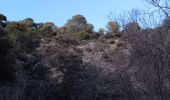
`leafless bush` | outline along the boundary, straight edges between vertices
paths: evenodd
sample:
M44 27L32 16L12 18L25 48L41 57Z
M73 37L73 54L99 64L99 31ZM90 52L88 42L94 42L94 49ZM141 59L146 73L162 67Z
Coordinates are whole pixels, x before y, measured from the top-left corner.
M137 80L142 86L142 90L147 97L150 98L149 100L156 98L154 99L157 100L168 100L169 98L169 85L170 85L168 76L169 70L169 66L170 60L169 62L170 57L169 46L169 36L167 31L163 28L159 28L152 30L153 29L147 30L143 30L135 32L135 34L132 30L130 33L126 38L128 43L130 43L131 47L131 56L129 66L137 68L137 71L135 72L135 76ZM129 33L128 31L127 35Z

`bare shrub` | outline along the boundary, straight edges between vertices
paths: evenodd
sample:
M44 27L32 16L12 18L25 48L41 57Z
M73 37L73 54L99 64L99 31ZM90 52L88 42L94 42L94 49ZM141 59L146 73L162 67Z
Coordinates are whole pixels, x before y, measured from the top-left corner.
M170 57L169 48L169 38L168 32L162 28L158 28L154 30L144 30L135 32L135 34L131 31L133 35L130 35L126 37L128 43L130 43L131 47L131 56L129 66L137 68L137 71L135 72L135 76L137 80L143 87L141 88L147 98L151 98L148 100L151 100L155 98L155 100L168 100L169 96L169 83L167 75L168 75L169 71L169 66L170 60L169 62Z

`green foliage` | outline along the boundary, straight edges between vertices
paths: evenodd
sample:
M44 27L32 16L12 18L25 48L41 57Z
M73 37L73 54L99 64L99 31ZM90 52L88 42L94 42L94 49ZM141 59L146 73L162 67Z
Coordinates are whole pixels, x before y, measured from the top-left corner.
M40 34L41 32L42 36L47 37L56 36L54 35L58 34L59 31L58 30L54 23L50 22L47 22L41 25L43 26L40 28Z
M32 18L27 18L22 21L22 22L28 26L29 26L33 25L34 21Z
M59 35L60 34L64 34L67 33L67 27L60 27L58 30Z
M1 27L5 27L6 24L2 21L7 21L6 15L5 17L3 14L0 14L0 29Z
M54 23L50 22L46 22L45 24L44 22L43 29L50 29L54 28Z
M69 19L66 25L66 26L69 25L76 25L74 26L81 28L79 27L83 27L82 26L87 24L86 18L83 16L78 14L78 15L73 16L70 20Z
M81 15L76 15L74 16L70 19L68 20L65 26L67 28L67 32L69 33L73 33L81 31L85 31L87 27L87 25L88 25L85 17ZM88 27L89 29L93 27L89 25Z
M4 27L0 27L0 100L75 100L169 100L170 87L170 73L169 75L170 53L169 24L169 19L165 19L161 27L150 29L141 29L137 22L132 22L126 25L122 31L119 31L119 24L116 22L108 22L108 34L104 34L104 29L99 29L99 32L95 32L93 25L88 23L87 22L85 17L81 15L75 15L65 24L67 25L57 28L52 22L42 23L35 23L33 19L27 17L25 20L17 22L8 22L2 21L8 26ZM6 20L2 16L1 20Z
M89 35L86 33L82 32L78 32L74 34L76 35L75 36L80 40L84 40L89 39Z
M1 14L0 15L0 22L3 21L7 21L7 19L5 15Z
M6 27L8 31L9 30L11 32L18 30L19 30L20 24L19 22L8 22Z
M90 34L90 38L93 39L97 39L101 36L100 35L99 33L92 33L94 34Z
M26 31L32 32L37 30L37 25L32 18L27 18L19 22L20 26L19 24L19 30L23 32L28 32Z
M95 27L91 24L87 24L86 29L87 32L92 33L94 28Z

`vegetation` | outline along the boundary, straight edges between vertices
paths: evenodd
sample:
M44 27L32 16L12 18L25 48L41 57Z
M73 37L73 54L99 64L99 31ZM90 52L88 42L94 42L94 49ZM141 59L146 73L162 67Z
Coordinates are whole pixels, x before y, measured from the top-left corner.
M159 0L150 0L150 3L154 5L166 15L160 26L156 26L153 28L144 28L136 21L129 22L122 27L120 21L108 21L107 30L100 28L98 33L93 30L93 25L87 22L86 18L80 14L76 15L69 19L65 25L61 27L57 27L54 23L50 22L42 23L36 23L31 17L20 21L8 21L6 16L0 13L0 100L170 100L170 29L169 7L159 5Z

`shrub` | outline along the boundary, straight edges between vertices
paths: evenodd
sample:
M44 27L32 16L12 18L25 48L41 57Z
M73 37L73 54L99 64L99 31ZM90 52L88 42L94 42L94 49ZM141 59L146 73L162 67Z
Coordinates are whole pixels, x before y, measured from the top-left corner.
M32 25L34 22L35 21L31 18L27 18L22 21L27 25Z
M5 15L1 14L0 15L0 22L3 21L7 21L7 19Z
M38 36L35 35L31 33L22 33L17 36L16 37L17 44L16 44L18 48L19 49L23 51L30 52L34 51L36 47L40 46L39 45L39 41L40 43Z
M19 28L20 24L17 22L8 22L6 28L8 31L12 33L13 32L20 29Z
M118 23L119 22L114 22L110 21L110 23L109 21L107 27L109 31L109 32L113 33L117 33L119 31L119 27L120 27Z
M75 36L78 38L76 39L83 40L89 39L89 35L87 33L81 32L77 32L76 34L75 32Z
M7 81L13 81L15 76L14 67L13 67L15 63L14 62L13 58L11 54L12 54L12 46L10 42L9 41L8 37L6 35L5 31L1 30L0 31L1 32L0 39L0 82Z
M92 33L94 34L90 34L90 38L93 39L97 39L101 36L100 35L99 33Z
M136 69L135 74L136 79L142 87L137 89L144 92L143 94L140 94L141 98L146 96L149 100L154 100L152 99L161 100L167 100L170 98L169 95L169 82L165 81L170 79L167 77L167 73L169 73L169 67L168 67L170 62L169 59L169 39L167 39L168 34L165 32L160 31L163 30L160 28L158 29L154 29L158 31L149 30L145 30L138 32L134 32L137 34L130 35L125 38L128 38L128 41L126 41L131 47L130 51L131 53L129 61L129 67L132 67Z

